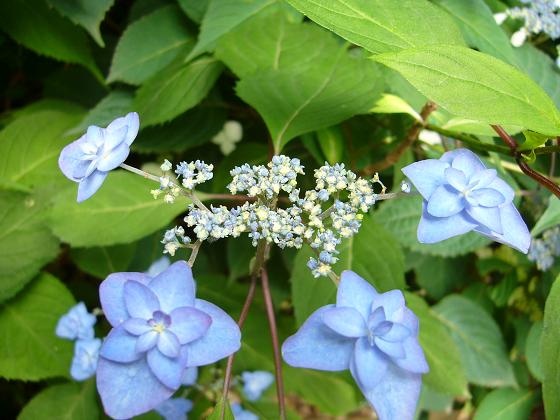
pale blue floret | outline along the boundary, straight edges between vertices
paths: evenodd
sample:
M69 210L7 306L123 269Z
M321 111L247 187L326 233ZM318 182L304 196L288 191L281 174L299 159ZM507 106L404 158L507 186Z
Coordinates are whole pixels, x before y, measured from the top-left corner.
M163 402L156 407L155 411L159 414L166 420L187 420L187 413L191 411L193 407L193 403L189 400L184 398L172 398Z
M79 381L83 381L93 376L96 371L100 347L102 343L100 339L94 338L96 339L81 339L76 341L74 348L74 355L72 360L70 373L73 379Z
M513 203L514 191L509 185L498 177L496 170L486 168L480 159L473 153L465 148L444 153L439 160L431 159L416 162L402 169L403 173L407 176L423 198L423 213L417 230L418 240L422 243L435 243L473 230L494 240L508 245L527 254L531 241L531 237L526 225Z
M170 259L166 256L162 256L161 258L152 263L146 272L147 275L151 277L155 277L169 267L171 263Z
M259 417L255 414L247 410L244 410L240 403L233 403L235 404L231 404L231 409L235 420L259 420Z
M181 385L187 375L185 369L213 363L237 351L240 346L240 331L234 320L217 306L195 297L195 286L191 270L186 262L180 261L173 264L154 278L142 273L113 273L100 284L100 298L104 314L113 327L101 348L97 371L97 385L106 413L115 419L124 419L147 412L169 398Z
M373 286L352 271L343 271L338 289L336 304L322 307L313 313L305 322L295 335L288 338L281 347L284 360L291 366L329 371L341 371L349 369L353 377L368 401L372 404L381 420L408 420L414 418L421 387L421 376L429 371L428 366L418 340L418 319L411 310L406 307L403 295L398 289L381 294L376 291Z
M183 373L181 381L182 385L187 386L191 386L195 384L198 378L198 368L196 367L189 367L183 371Z
M256 371L252 372L242 372L241 377L243 384L243 392L248 401L257 401L261 397L263 393L274 381L274 376L272 373L265 371Z
M67 313L60 318L57 324L55 332L57 336L70 340L81 339L92 339L94 336L94 326L96 322L96 317L88 312L84 303L80 302L69 310Z
M560 257L560 227L555 227L546 231L545 231L541 239L536 239L532 241L528 256L529 260L536 262L538 270L546 271L553 266L556 257Z
M137 113L132 112L123 117L117 118L105 128L94 126L88 127L86 134L63 149L59 158L59 166L64 175L71 180L79 183L77 201L81 202L92 196L101 186L109 171L113 170L123 163L130 151L130 146L134 140L139 130L139 118Z

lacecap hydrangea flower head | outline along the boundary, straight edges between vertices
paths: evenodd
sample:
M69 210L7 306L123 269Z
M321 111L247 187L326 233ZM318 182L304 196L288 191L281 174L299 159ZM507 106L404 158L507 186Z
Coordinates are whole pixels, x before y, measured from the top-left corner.
M413 420L421 387L421 376L429 370L423 351L418 342L419 322L413 312L406 307L402 292L395 290L379 294L372 285L352 271L343 271L338 289L336 304L319 308L308 318L295 335L288 338L282 346L283 359L291 366L330 371L349 370L366 398L372 404L381 420Z
M186 262L178 261L153 278L143 273L113 273L100 284L100 298L103 312L113 328L102 345L97 370L97 386L106 413L113 418L126 419L151 410L170 397L180 387L188 368L210 364L230 355L240 348L240 331L233 319L217 306L195 297L195 285L190 268Z
M139 118L137 113L131 112L125 116L115 119L105 128L94 126L89 126L86 133L81 137L64 148L59 156L59 166L64 175L71 180L79 183L77 201L81 202L89 198L99 189L109 172L123 163L130 151L130 146L136 137L139 129Z
M495 169L487 169L477 155L465 148L443 153L440 159L427 159L406 166L402 170L423 197L423 212L417 231L418 240L422 243L435 243L473 230L498 242L506 244L526 254L532 241L528 228L513 203L514 191L507 183L498 177Z

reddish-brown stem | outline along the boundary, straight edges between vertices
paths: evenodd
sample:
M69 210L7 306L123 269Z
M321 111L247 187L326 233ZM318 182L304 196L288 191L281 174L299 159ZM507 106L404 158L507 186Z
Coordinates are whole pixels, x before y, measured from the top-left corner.
M261 277L263 294L271 336L273 347L277 395L279 406L279 418L282 420L286 419L285 403L282 370L282 363L279 344L278 334L274 310L273 304L271 296L268 275L266 268L264 266L261 270Z
M532 169L523 159L523 158L517 149L518 145L515 139L508 134L500 125L490 125L504 142L510 148L511 154L515 159L520 169L527 175L546 188L559 198L560 198L560 187L551 180Z
M239 319L237 323L241 329L247 317L252 303L254 299L257 281L257 274L253 274L251 277L251 282L248 293L245 300ZM225 410L226 406L225 402L227 399L231 382L232 372L234 358L235 352L229 356L227 361L224 381L223 392L222 391L224 404L223 403L221 409L220 418L223 420L225 415Z

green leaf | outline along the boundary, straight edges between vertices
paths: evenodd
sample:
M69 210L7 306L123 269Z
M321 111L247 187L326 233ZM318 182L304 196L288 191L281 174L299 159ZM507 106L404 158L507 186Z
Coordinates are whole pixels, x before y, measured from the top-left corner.
M108 247L80 248L71 248L71 257L81 270L96 277L103 279L113 272L125 272L134 258L137 247L136 243L119 245Z
M375 213L376 222L382 225L394 235L403 247L407 247L416 252L431 255L445 257L452 257L466 254L484 246L490 241L479 234L472 232L457 237L451 238L436 244L422 244L417 241L417 228L422 212L422 199L418 196L412 196L399 200L394 200L383 203Z
M534 46L530 43L526 43L522 46L514 49L519 67L545 91L553 100L558 108L560 108L560 73L556 64L549 56Z
M536 236L548 229L560 224L560 199L552 195L551 195L549 200L549 204L547 208L536 224L533 228L531 232L532 236Z
M549 138L549 136L544 135L530 131L524 131L523 134L525 136L525 140L521 146L520 144L519 150L522 151L532 150L541 146L545 144Z
M0 191L0 302L14 295L28 283L39 271L44 265L55 258L59 251L59 242L50 232L45 223L46 199L37 197L19 192Z
M454 115L491 124L511 125L520 126L544 134L555 136L560 134L560 114L554 103L539 86L528 77L515 68L491 56L463 47L443 45L406 50L396 53L386 53L375 57L376 60L399 72L423 94Z
M200 27L200 31L197 43L188 57L195 57L204 52L211 51L219 38L232 30L249 18L270 5L275 3L277 0L209 0L207 9Z
M100 33L99 27L105 16L108 10L112 7L114 0L97 0L93 1L87 0L47 0L50 5L63 15L66 16L75 23L85 28L101 48L105 46Z
M155 200L149 193L157 184L130 173L119 170L110 174L101 188L93 197L82 203L76 203L76 188L68 188L62 191L55 199L54 205L49 215L49 223L53 233L63 241L77 247L105 246L133 242L165 226L176 216L186 210L188 202L183 196L179 197L174 204L165 204L162 199Z
M407 114L411 116L418 121L422 123L422 119L419 113L414 110L405 100L395 95L389 94L383 94L381 98L376 102L374 106L370 111L374 113L403 113Z
M537 379L542 382L543 378L543 371L540 352L540 347L543 328L543 321L536 321L530 328L525 345L525 354L528 367L532 375Z
M197 105L208 94L224 67L215 58L203 57L196 61L178 66L172 65L162 71L142 85L138 92L134 102L134 107L139 113L144 127L168 121Z
M250 238L239 237L241 238L230 238L227 243L227 259L229 271L229 279L234 280L247 275L250 273L250 263L255 254L255 247L252 246Z
M314 21L353 43L363 47L374 53L379 53L436 44L454 44L463 45L463 41L459 30L451 18L444 12L426 0L401 0L397 2L380 0L331 0L327 1L313 0L287 0L290 4Z
M80 108L74 106L75 112L71 113L56 111L41 111L27 115L17 119L0 131L0 178L5 186L10 187L13 183L29 188L40 186L51 185L59 186L68 182L57 166L58 158L63 147L72 140L64 134L68 129L76 124L82 116Z
M449 295L436 305L433 309L442 323L447 326L460 352L462 363L465 368L467 379L474 384L491 387L512 386L516 385L511 363L507 357L506 350L501 331L496 323L480 306L465 298L458 295Z
M212 412L207 418L207 420L235 420L229 404L229 403L222 398L221 397L219 401ZM223 409L224 411L224 416L221 415ZM225 408L223 407L225 403Z
M496 22L494 18L491 10L483 0L470 0L466 2L462 0L436 0L436 3L454 17L460 29L467 44L483 52L494 56L509 64L516 65L517 61L509 38Z
M341 129L337 126L333 126L328 128L319 130L317 132L317 139L322 152L328 162L332 165L342 161L345 144Z
M66 420L98 420L100 414L97 399L95 382L93 379L82 383L67 383L49 386L34 396L27 404L19 414L17 420L34 420L39 418L45 420L53 419Z
M96 65L85 34L73 24L60 16L57 12L49 8L44 0L12 0L0 2L0 27L19 43L38 53L61 61L80 64L89 69L99 80L103 78Z
M532 390L523 388L519 389L505 388L494 390L485 396L478 408L473 420L525 420L529 418L534 404L538 396L536 392Z
M120 116L123 116L132 110L133 95L129 92L121 90L115 90L111 92L95 105L85 116L78 125L69 130L67 134L77 135L82 135L90 125L94 125L102 127L106 126L116 118Z
M255 108L264 119L271 134L275 152L279 153L286 144L296 136L312 131L334 125L354 115L367 112L373 105L381 87L381 81L375 67L362 58L350 56L344 48L339 47L323 51L325 59L309 67L293 67L283 70L265 70L244 78L237 84L236 91L241 98Z
M155 75L169 64L180 54L185 54L194 44L194 37L189 33L187 21L178 6L168 6L159 9L149 15L145 16L129 25L120 38L113 57L107 81L110 83L116 81L123 81L131 84L138 85Z
M204 15L208 6L209 0L178 0L179 5L181 8L190 19L197 23L201 22Z
M333 269L338 275L344 270L352 270L369 282L378 290L382 292L394 289L404 289L404 258L402 250L394 237L381 226L373 221L371 217L365 217L360 230L358 234L343 243L339 249L340 253L338 262L334 265ZM312 312L322 306L335 302L336 288L329 278L314 278L306 264L310 257L316 258L316 254L308 247L304 247L299 251L295 260L291 278L292 290L292 299L298 325L302 324Z
M447 395L464 396L468 395L467 382L459 350L443 323L438 318L423 299L415 295L408 293L406 295L407 306L418 316L420 324L419 336L419 340L425 354L430 370L423 378L424 383L431 387L436 392Z
M41 275L14 299L0 306L0 328L2 335L0 342L0 376L9 379L14 379L34 381L57 376L68 376L73 352L73 343L59 338L55 335L55 330L58 319L70 309L75 303L74 299L68 290L57 278L45 273Z
M413 257L414 262L412 265L416 273L416 280L421 287L427 291L430 296L436 299L440 299L457 287L463 285L467 276L467 272L468 268L466 258L445 258L427 255L415 254Z
M543 394L546 416L549 419L560 418L560 400L558 397L560 394L560 276L555 280L546 302L545 309L542 336L540 343L540 355L544 377L542 382Z

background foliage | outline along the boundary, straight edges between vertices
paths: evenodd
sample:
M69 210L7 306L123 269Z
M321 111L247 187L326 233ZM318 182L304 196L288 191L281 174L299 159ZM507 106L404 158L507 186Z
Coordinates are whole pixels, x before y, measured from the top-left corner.
M68 379L72 345L53 336L57 319L77 301L84 300L90 309L98 306L97 285L113 271L144 271L161 255L160 233L184 212L183 204L165 205L149 196L150 182L120 170L111 174L97 195L83 204L75 203L75 186L64 178L56 166L60 150L92 124L103 125L131 110L139 112L142 128L128 161L153 170L165 157L173 161L201 159L215 164L215 176L205 192L223 193L234 164L267 162L270 154L279 152L303 159L309 184L313 169L325 162L343 162L356 172L367 175L406 135L428 97L440 106L428 122L435 127L478 136L482 146L496 142L488 123L504 125L512 134L527 129L550 136L560 135L560 73L553 63L555 47L550 40L515 48L508 42L516 22L499 27L491 15L511 5L497 0L370 0L371 5L359 0L117 0L13 0L0 2L0 393L5 417L98 419L101 414L93 380L78 384ZM559 262L543 274L524 255L471 234L430 246L417 243L415 231L422 207L416 198L381 203L365 219L360 233L345 244L336 270L352 269L382 290L407 289L407 302L420 318L420 338L432 371L425 376L418 417L439 412L471 414L476 419L519 419L560 417L560 305ZM334 300L335 289L328 279L313 279L305 265L311 250L273 252L269 267L282 338L292 333L313 310ZM248 241L233 239L204 246L194 269L200 295L238 316L245 295L252 249ZM365 403L348 375L284 368L291 418L368 413ZM492 152L480 153L519 193L521 210L535 236L560 223L560 202L517 170L511 158ZM273 368L263 302L258 299L243 330L243 347L236 359L235 371ZM379 175L388 186L399 187L401 166L420 158L436 156L456 142L449 138L440 144L418 142ZM215 403L222 365L202 369L193 418L203 417ZM212 140L228 118L242 122L244 137L232 154L223 156ZM263 418L276 418L274 392L270 389L263 400L246 406ZM551 171L550 157L539 157L532 165L543 173ZM98 336L108 331L108 324L100 323Z

